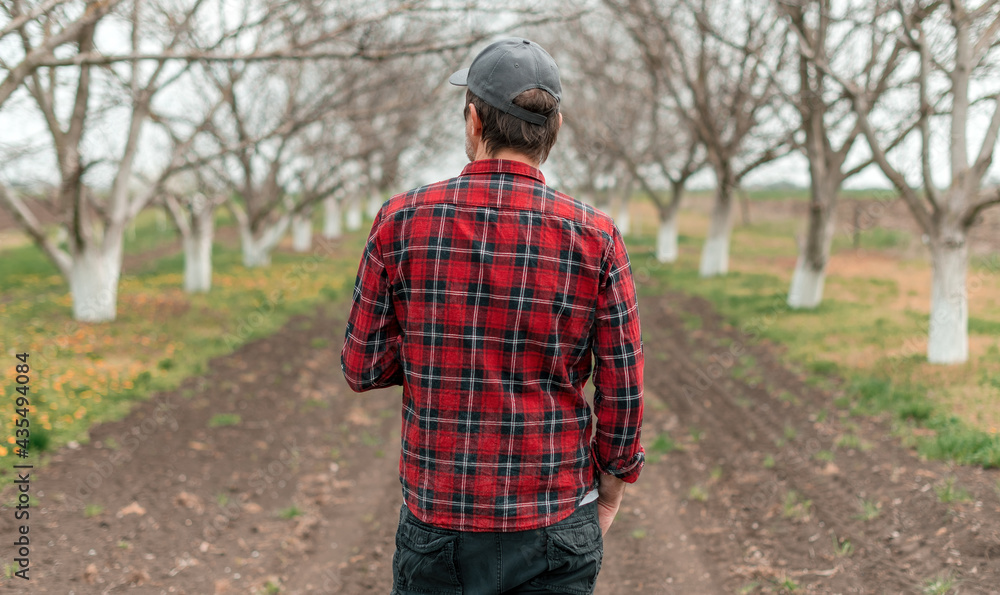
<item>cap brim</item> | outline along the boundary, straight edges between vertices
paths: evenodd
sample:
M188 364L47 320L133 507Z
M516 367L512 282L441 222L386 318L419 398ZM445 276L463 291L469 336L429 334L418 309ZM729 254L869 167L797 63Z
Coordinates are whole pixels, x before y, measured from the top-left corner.
M454 73L450 76L448 80L450 84L458 86L466 86L469 72L470 68L464 68Z

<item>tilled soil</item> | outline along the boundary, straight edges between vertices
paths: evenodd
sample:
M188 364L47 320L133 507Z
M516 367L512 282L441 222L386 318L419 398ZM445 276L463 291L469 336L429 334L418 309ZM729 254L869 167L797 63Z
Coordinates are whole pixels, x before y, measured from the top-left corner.
M31 582L3 579L0 593L286 593L389 593L398 508L399 388L356 395L345 386L338 362L347 306L343 302L291 320L280 332L212 361L206 374L138 405L126 419L92 428L90 443L55 453L50 465L33 473L32 489L40 504L31 514ZM620 515L607 537L597 593L921 593L930 579L953 579L956 593L1000 593L1000 473L922 461L890 437L882 420L842 419L831 404L837 387L814 388L770 345L753 342L721 321L705 301L672 293L641 300L646 355L647 411L642 438L651 459L638 483L628 489ZM969 501L942 503L937 491L949 477L970 495ZM15 529L12 510L1 511L0 532L9 537ZM209 426L220 412L240 415L237 424ZM699 329L685 327L694 313L702 319Z

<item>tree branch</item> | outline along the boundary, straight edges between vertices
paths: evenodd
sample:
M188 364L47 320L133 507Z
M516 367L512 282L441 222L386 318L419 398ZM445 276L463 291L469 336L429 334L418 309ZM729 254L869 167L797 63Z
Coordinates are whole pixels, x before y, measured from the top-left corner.
M974 205L967 210L962 219L962 223L966 229L971 227L980 213L989 207L996 205L1000 205L1000 186L996 186L987 190L982 194L982 198Z
M62 275L68 280L71 272L71 259L69 254L54 244L48 237L37 219L20 198L9 192L5 185L0 184L0 202L6 205L21 227L47 255L57 267Z
M878 164L880 168L898 190L924 232L929 233L933 232L934 226L931 215L917 193L906 181L904 176L890 164L885 151L879 142L869 120L867 108L860 99L855 99L855 110L861 123L864 134L872 152L874 161Z
M56 48L78 40L83 30L93 25L116 7L123 0L105 0L101 2L94 2L88 3L88 8L82 17L68 26L58 33L47 38L44 43L25 55L19 64L8 71L6 76L0 84L0 106L2 106L27 77L39 67L44 66L46 62L54 59L53 52Z

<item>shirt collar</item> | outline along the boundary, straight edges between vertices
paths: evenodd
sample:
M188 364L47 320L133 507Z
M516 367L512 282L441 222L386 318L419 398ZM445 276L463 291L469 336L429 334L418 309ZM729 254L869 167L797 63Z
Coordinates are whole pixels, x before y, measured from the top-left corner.
M501 159L483 159L471 162L465 166L462 172L461 176L481 174L508 174L523 175L535 179L545 185L545 180L541 171L524 163L517 161Z

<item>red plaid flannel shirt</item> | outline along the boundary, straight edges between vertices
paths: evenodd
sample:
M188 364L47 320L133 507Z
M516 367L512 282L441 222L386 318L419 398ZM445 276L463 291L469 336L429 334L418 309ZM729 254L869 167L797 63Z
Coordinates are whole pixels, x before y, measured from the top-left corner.
M405 503L418 518L430 524L465 531L517 531L550 525L570 515L602 471L634 483L645 461L639 435L643 410L643 357L634 285L623 239L609 217L545 185L541 171L513 160L477 160L466 166L460 176L392 197L377 214L361 260L342 353L342 369L353 391L403 385L400 475ZM591 412L583 388L591 373L592 357L595 392L596 433L591 429Z

